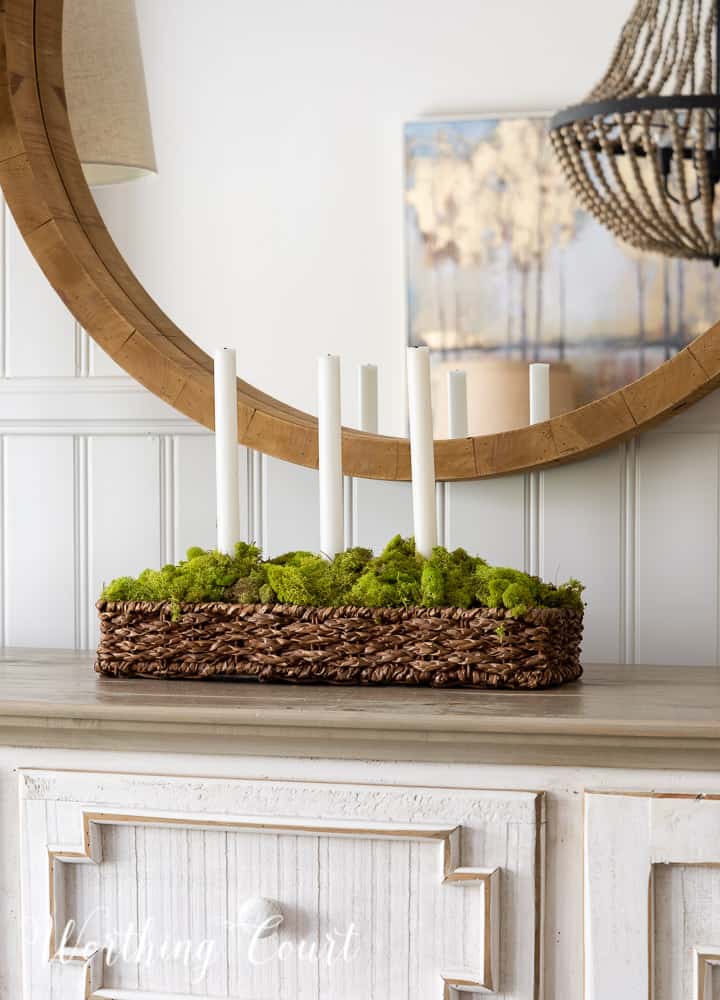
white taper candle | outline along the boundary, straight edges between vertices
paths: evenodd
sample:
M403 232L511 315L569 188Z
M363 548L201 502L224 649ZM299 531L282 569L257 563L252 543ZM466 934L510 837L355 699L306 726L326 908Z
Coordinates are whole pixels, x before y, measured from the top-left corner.
M550 365L546 363L532 363L529 367L530 415L530 424L536 424L550 419Z
M433 548L437 543L435 476L429 352L427 348L413 348L407 348L407 371L412 482L413 516L416 551L426 558L430 557Z
M319 456L320 526L320 545L322 554L330 559L344 549L344 520L341 419L340 358L335 355L324 355L319 358L318 369L318 434Z
M214 398L215 420L217 525L217 547L220 552L232 555L236 543L240 540L239 488L238 471L238 435L236 353L234 349L220 348L214 353Z
M378 430L378 370L376 365L370 364L363 364L359 370L359 388L360 430L376 434Z
M468 434L468 410L466 373L462 370L448 371L447 378L448 406L448 425L450 438L466 438Z

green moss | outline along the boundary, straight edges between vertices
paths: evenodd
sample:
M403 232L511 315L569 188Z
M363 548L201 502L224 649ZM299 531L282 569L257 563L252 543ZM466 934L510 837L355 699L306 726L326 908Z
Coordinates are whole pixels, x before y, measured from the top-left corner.
M259 588L259 602L263 604L272 604L277 603L277 595L268 582Z
M475 600L476 592L475 573L478 565L484 565L483 560L469 556L465 549L459 548L451 552L441 547L434 547L430 559L423 564L421 579L421 603L425 606L447 606L469 608Z
M475 575L477 580L476 603L482 606L508 609L513 616L522 616L529 608L540 607L562 607L582 610L583 606L582 594L585 587L574 579L558 587L552 584L543 582L540 578L506 567L493 567L483 564L476 567Z
M225 599L240 604L262 603L261 592L267 584L267 569L263 566L257 566L249 575L238 578L225 592Z
M167 565L160 570L146 569L135 580L126 576L114 581L104 589L102 597L107 600L130 600L188 602L217 601L232 599L227 594L239 580L245 578L255 579L255 575L261 572L260 549L240 542L232 556L195 547L188 550L187 559L176 565Z
M353 588L374 556L371 550L364 548L356 547L337 554L329 565L330 589L330 603L337 606L350 603L350 597Z
M317 558L317 554L309 551L301 550L291 552L287 552L268 561L271 565L289 565L298 566L309 559L311 560Z
M349 603L367 607L400 606L416 605L420 603L421 591L422 558L416 554L414 539L404 539L398 534L388 544L382 553L368 562L350 591Z
M528 609L537 606L539 597L538 578L530 576L524 572L504 567L492 567L485 564L476 566L475 574L477 585L475 596L478 605L496 608L504 608L510 611L513 616L523 615Z
M158 570L146 569L136 578L123 576L104 587L102 598L109 601L170 601L175 618L181 613L181 604L214 601L241 603L284 603L317 606L355 605L369 607L397 607L419 605L430 607L463 607L482 606L505 609L516 617L535 607L561 607L583 609L582 585L574 578L560 587L508 567L495 567L459 548L451 552L437 546L427 561L416 553L414 541L397 535L376 558L368 549L354 548L338 554L331 562L308 551L291 552L264 563L258 547L239 542L232 556L195 547L188 550L186 559Z
M567 583L557 586L548 583L540 582L539 589L538 605L545 607L561 607L579 610L584 609L583 593L586 587L578 580L572 577Z
M325 606L330 603L332 590L329 563L322 557L303 551L283 557L283 563L272 562L267 565L268 581L270 586L276 594L280 603L317 606Z
M125 576L114 579L110 584L106 585L100 598L110 601L128 601L134 599L133 595L137 582L134 578L128 576Z

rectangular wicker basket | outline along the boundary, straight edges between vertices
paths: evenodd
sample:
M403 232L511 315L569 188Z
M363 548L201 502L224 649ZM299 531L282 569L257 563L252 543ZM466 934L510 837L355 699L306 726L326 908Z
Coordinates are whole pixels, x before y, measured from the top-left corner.
M301 683L426 685L444 687L540 689L576 679L581 675L580 654L583 624L583 612L567 609L533 609L517 619L497 609L310 607L289 605L185 604L174 617L171 603L99 601L97 605L102 629L95 670L106 675L190 679L230 678Z

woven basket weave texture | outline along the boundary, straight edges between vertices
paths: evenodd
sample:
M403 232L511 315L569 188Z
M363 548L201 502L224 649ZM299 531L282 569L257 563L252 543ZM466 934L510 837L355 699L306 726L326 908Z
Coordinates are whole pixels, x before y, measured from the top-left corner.
M501 609L309 607L290 605L247 605L208 603L182 605L176 621L170 602L99 602L97 606L102 629L95 670L108 675L190 679L239 678L300 683L429 685L443 687L542 689L576 679L581 675L580 654L583 623L582 612L569 609L533 609L516 619Z

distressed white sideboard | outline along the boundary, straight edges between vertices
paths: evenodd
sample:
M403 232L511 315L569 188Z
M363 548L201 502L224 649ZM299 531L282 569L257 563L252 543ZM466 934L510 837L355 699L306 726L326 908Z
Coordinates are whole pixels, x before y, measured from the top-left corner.
M546 1000L718 1000L720 996L720 677L715 668L589 666L582 682L546 694L268 686L250 683L130 681L95 677L90 654L6 649L0 656L0 1000L450 1000L464 996Z

